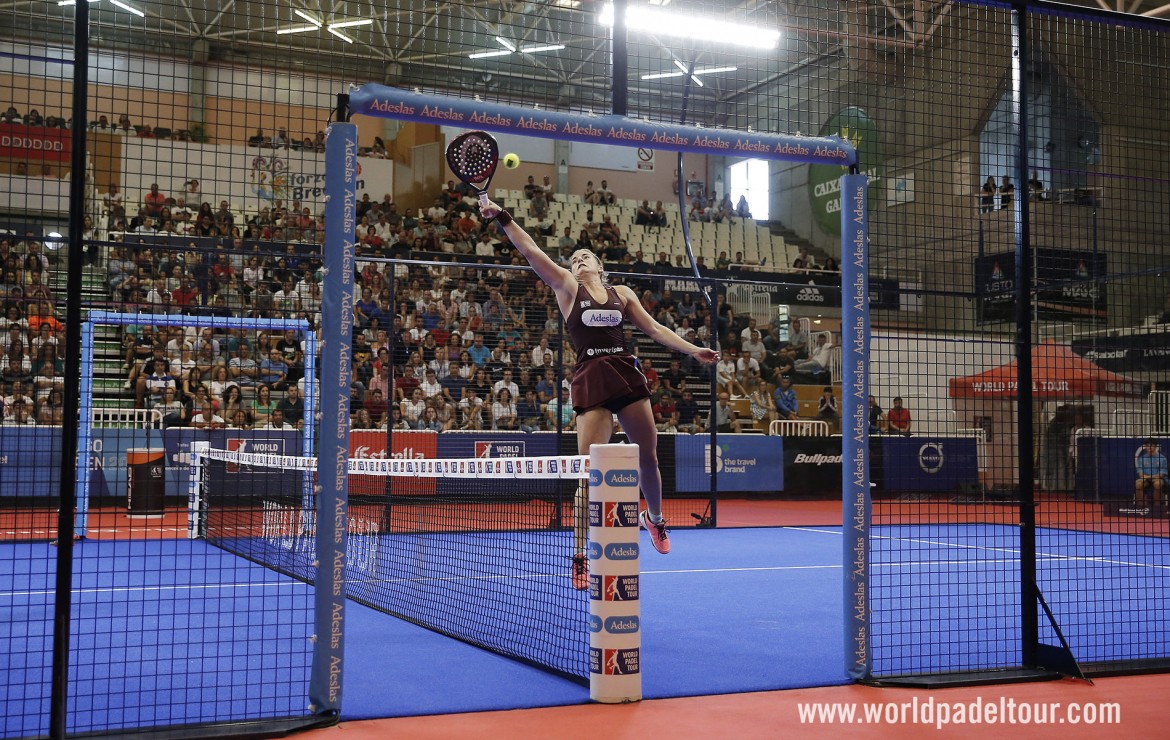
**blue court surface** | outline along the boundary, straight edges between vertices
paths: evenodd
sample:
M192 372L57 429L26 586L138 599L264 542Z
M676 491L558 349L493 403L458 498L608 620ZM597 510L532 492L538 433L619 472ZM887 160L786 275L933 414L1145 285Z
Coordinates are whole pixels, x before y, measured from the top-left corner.
M73 605L70 731L304 715L311 654L311 588L199 540L89 541L78 543ZM669 557L643 547L641 596L645 698L658 698L844 684L842 539L839 527L676 530ZM978 667L1019 660L1018 555L1015 529L986 525L874 527L873 589L875 669L956 670L954 653ZM343 716L352 719L573 704L589 700L584 686L352 603L347 615ZM1170 564L1163 545L1142 537L1044 530L1039 540L1041 585L1082 661L1142 657L1147 640L1101 640L1102 623L1164 636L1168 631L1165 580ZM51 567L53 554L45 543L0 545L0 663L8 675L3 705L5 738L47 732L53 573L29 572L30 566ZM1151 581L1149 597L1102 606L1092 590L1111 587L1098 572ZM906 643L907 631L882 628L907 622L920 626L921 641L963 646L935 659L922 645ZM1088 577L1074 589L1044 582L1046 573L1069 582L1069 568ZM882 655L918 655L915 665L880 664ZM955 593L954 607L940 611L937 595ZM975 528L981 531L977 546L967 542Z

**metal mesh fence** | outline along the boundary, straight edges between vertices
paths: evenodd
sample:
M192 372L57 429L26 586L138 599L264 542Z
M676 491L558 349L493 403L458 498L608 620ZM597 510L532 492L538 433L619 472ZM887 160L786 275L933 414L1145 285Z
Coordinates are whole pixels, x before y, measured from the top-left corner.
M321 5L88 2L88 33L73 32L75 6L46 3L0 7L0 338L0 441L0 549L10 609L7 687L4 736L60 730L103 733L136 727L296 717L304 713L301 678L264 691L266 701L211 713L197 695L165 699L164 659L201 661L199 684L214 694L240 678L204 654L191 616L197 580L270 586L235 563L192 557L178 487L162 521L125 520L130 450L164 447L201 413L200 382L226 428L256 425L255 397L225 398L239 341L266 352L285 338L215 329L204 358L201 331L98 330L90 357L79 356L68 308L216 317L300 316L316 326L323 238L324 135L339 93L368 82L524 106L788 134L841 134L855 145L870 183L873 435L872 676L883 677L1045 665L1062 641L1086 671L1162 666L1167 552L1164 457L1170 418L1166 385L1166 31L1159 21L1044 4L627 2L616 24L603 3L569 0L523 5L463 0L388 8L357 2ZM831 496L840 380L839 167L753 161L748 152L677 157L668 147L619 148L554 141L543 146L519 132L500 141L522 164L498 173L492 190L556 256L581 244L596 249L675 328L717 333L738 364L714 370L739 423L726 431L780 432L793 471L779 497ZM529 274L437 266L438 261L514 261L492 234L481 252L474 209L462 209L441 150L454 129L359 117L361 245L379 316L364 340L402 352L391 340L470 280L484 305L504 285L508 310L521 309L519 352L531 358L556 310ZM44 545L58 537L63 454L85 363L94 379L87 535L66 556ZM708 378L645 343L644 366L686 382L698 412L659 392L660 460L673 471L709 450L679 446L713 405ZM74 569L72 645L90 648L53 692L53 611L69 583L53 581L58 563ZM701 466L666 499L673 523L710 523ZM299 640L308 624L303 596L253 611L284 640ZM501 432L495 416L465 419L456 398L434 411L443 432ZM686 233L701 271L721 284L710 327L690 275ZM147 593L167 592L137 639L101 609L141 613ZM116 692L102 684L101 668L113 654L140 670ZM357 423L377 428L368 381L354 398ZM179 369L171 402L155 371L160 357ZM390 419L409 401L388 385L381 400ZM86 59L86 90L74 89L79 58ZM759 378L738 359L758 352ZM414 373L409 352L391 364Z

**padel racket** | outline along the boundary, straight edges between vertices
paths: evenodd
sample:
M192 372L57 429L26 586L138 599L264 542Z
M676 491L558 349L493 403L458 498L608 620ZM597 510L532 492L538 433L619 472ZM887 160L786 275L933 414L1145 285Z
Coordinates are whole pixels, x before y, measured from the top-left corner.
M486 206L488 202L487 189L493 176L499 161L499 149L496 140L485 131L470 131L459 135L450 142L446 149L446 158L450 169L458 179L476 189L481 206Z

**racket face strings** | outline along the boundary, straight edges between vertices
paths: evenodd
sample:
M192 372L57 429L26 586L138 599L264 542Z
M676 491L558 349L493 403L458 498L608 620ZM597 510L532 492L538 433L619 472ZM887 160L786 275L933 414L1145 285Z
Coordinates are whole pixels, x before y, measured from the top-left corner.
M470 184L476 184L488 181L493 174L498 160L498 147L494 139L484 132L470 132L461 135L452 141L447 151L448 164L453 172L462 180Z

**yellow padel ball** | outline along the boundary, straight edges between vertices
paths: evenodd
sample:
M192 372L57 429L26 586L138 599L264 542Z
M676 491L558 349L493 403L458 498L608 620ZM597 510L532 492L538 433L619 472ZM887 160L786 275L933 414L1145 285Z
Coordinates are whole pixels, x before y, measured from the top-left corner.
M503 158L503 164L508 169L516 169L521 163L519 156L514 153L507 153Z

